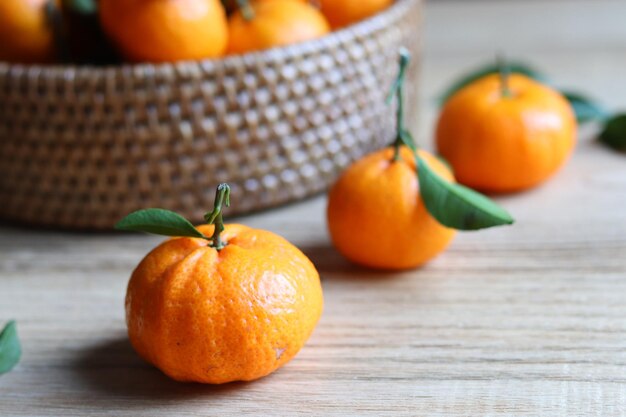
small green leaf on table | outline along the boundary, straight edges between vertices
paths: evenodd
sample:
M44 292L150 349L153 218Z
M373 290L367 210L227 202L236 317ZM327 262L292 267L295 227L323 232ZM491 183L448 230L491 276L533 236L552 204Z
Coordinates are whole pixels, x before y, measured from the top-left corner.
M127 216L115 225L115 229L129 231L138 231L160 235L180 237L191 237L209 239L191 224L188 220L176 213L165 209L154 209L146 209L137 211Z
M613 117L607 121L604 128L599 137L599 140L603 143L618 151L626 152L626 113L620 114Z
M581 94L573 91L565 90L561 92L565 98L569 101L573 108L578 122L583 123L590 121L601 121L610 116L608 112L604 107Z
M19 362L21 355L21 347L17 333L16 325L16 321L10 321L0 333L0 374L7 373Z
M487 197L468 188L458 184L451 183L438 176L419 155L415 155L418 166L418 176L421 196L430 214L440 223L445 226L459 230L475 230L497 226L513 224L514 220L508 212Z
M439 100L440 104L443 105L447 101L457 92L464 87L481 78L491 74L496 74L500 72L500 67L497 62L492 64L489 64L475 70L463 76L452 84L442 95ZM519 62L511 62L507 64L507 71L510 73L522 74L539 81L546 81L546 77L541 73L529 65Z

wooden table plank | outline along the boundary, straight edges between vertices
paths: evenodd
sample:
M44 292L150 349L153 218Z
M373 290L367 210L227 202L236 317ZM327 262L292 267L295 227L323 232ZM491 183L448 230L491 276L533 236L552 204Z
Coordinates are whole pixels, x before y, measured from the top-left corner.
M130 271L159 238L136 235L63 233L0 227L0 319L17 318L24 347L23 360L13 372L0 377L0 416L117 416L284 415L557 416L626 416L626 158L592 141L594 128L585 128L575 155L565 169L550 183L532 191L499 199L518 218L515 227L460 234L447 252L420 270L397 274L371 272L349 265L330 247L324 221L325 197L236 220L278 232L300 246L316 262L323 279L326 307L321 323L300 356L275 374L258 382L216 387L174 383L143 362L133 352L126 339L122 301ZM527 57L564 83L591 92L609 105L626 107L626 86L622 76L626 60L623 26L616 27L615 14L626 15L625 2L608 1L538 2L435 2L428 4L425 61L421 94L425 108L418 121L421 141L428 144L436 111L432 100L454 75L493 56L487 10L495 10L501 18L535 22L533 37L498 30L498 43L511 45L515 56ZM566 41L574 22L582 21L581 12L597 24L575 27L588 35L580 48ZM566 21L563 25L536 12L553 13L562 10ZM549 42L537 44L536 32L556 35ZM459 47L463 39L469 39L467 49Z

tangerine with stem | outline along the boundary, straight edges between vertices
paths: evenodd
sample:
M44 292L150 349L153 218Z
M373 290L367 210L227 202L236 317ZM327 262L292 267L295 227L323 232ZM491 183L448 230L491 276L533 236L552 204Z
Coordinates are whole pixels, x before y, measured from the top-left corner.
M391 147L373 153L358 161L347 169L331 189L327 209L328 226L333 243L344 256L355 263L372 268L395 270L413 268L421 265L434 257L448 246L455 234L455 230L441 225L429 212L421 199L414 152L405 145L404 100L403 91L409 59L408 52L402 52L400 60L400 72L392 93L396 94L398 102L397 113L397 132L395 141ZM427 152L419 150L419 154L437 174L449 181L453 181L454 177L446 165Z
M490 192L512 192L526 189L542 183L555 173L565 162L573 151L576 141L577 123L572 107L562 95L551 88L520 74L510 74L502 60L500 74L489 75L474 82L460 90L445 103L439 118L436 134L438 151L452 166L459 182L470 187Z
M274 47L283 46L318 38L330 32L330 27L324 16L314 7L308 3L296 0L266 0L258 1L238 0L239 8L229 19L229 40L228 53L237 54L268 49Z
M303 346L317 324L323 309L322 290L317 270L303 253L283 238L270 232L235 224L223 224L223 207L229 205L230 188L223 183L217 190L215 208L205 216L209 224L195 228L183 219L170 212L168 221L163 220L163 211L131 214L117 226L121 229L155 231L172 234L178 226L182 235L195 237L175 237L161 244L146 256L132 274L126 295L126 316L130 341L137 352L145 359L176 380L217 384L240 380L245 381L255 380L271 373L291 360Z

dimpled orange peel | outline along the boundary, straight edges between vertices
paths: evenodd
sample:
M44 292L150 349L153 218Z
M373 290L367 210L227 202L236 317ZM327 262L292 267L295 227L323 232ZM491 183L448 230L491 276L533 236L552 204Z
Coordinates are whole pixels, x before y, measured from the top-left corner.
M175 380L217 384L235 381L251 381L270 374L293 358L309 338L322 313L323 299L319 276L313 264L301 251L283 238L270 232L236 224L223 225L222 208L229 200L229 187L223 183L217 190L215 209L206 216L208 224L196 228L183 218L174 213L158 209L141 210L128 216L117 225L118 229L150 232L175 236L161 244L146 256L132 274L128 287L126 301L126 316L130 341L140 355Z

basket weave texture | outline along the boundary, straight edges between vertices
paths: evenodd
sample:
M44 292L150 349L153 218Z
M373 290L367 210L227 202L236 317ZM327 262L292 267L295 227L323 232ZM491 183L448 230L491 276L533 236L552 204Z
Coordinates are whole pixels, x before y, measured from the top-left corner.
M385 105L385 96L397 70L397 53L400 46L407 46L418 61L421 0L399 0L390 9L368 20L315 41L219 60L152 65L148 64L100 68L69 66L28 66L0 63L0 218L33 225L81 229L108 229L123 216L138 208L161 207L174 210L197 222L212 207L216 185L227 181L232 187L230 214L250 212L299 199L325 190L348 164L366 153L391 142L394 126L393 108ZM416 62L409 76L409 112L416 111Z

